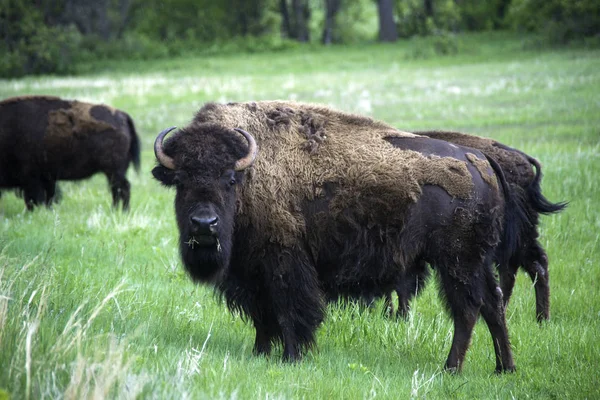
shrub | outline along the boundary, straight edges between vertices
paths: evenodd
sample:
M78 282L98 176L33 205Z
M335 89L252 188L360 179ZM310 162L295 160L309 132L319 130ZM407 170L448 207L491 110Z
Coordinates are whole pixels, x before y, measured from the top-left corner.
M74 65L79 59L78 51L82 38L81 34L72 26L67 27L59 26L51 27L41 24L33 31L29 31L10 47L4 44L0 49L4 55L0 60L0 77L12 77L30 74L42 74L49 73L66 74L74 71Z
M600 2L593 0L513 0L508 17L512 27L516 29L541 33L551 44L565 44L575 40L592 37L600 35Z

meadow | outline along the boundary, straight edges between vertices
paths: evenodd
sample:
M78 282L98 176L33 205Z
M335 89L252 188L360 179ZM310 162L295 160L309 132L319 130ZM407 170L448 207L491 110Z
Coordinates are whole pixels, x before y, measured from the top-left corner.
M433 57L433 43L427 40L348 47L314 48L276 53L230 55L177 59L140 63L118 62L88 66L91 72L75 77L36 77L0 81L0 99L25 94L44 94L108 104L132 114L142 141L142 170L127 173L133 187L130 212L114 211L105 177L98 175L86 181L60 184L64 196L60 204L27 212L23 200L10 191L0 197L0 399L92 398L225 399L490 398L600 398L600 266L600 51L580 48L538 49L519 36L473 35L460 38L457 54ZM192 284L180 264L173 206L174 191L161 187L149 173L155 163L151 145L159 131L169 126L185 126L204 102L250 101L264 99L285 99L324 103L342 110L374 116L404 130L435 129L457 130L489 137L527 152L543 163L543 193L552 201L570 201L564 213L541 218L541 239L550 259L551 319L539 325L535 320L535 299L532 281L520 272L506 317L518 372L504 375L494 375L494 353L490 335L483 321L478 321L462 374L452 375L441 370L452 339L453 326L439 298L435 278L414 302L408 321L385 318L382 304L366 310L354 305L332 304L317 334L317 346L295 365L280 362L281 347L268 358L253 356L254 328L236 315L231 315L210 288Z

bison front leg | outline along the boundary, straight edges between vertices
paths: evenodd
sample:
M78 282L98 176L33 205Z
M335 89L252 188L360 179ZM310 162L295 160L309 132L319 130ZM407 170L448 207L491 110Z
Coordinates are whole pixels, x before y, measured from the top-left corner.
M398 298L398 307L397 316L398 318L407 319L410 309L410 303L414 297L418 296L424 287L429 276L426 261L420 260L414 263L414 267L408 269L408 271L400 278L398 283L396 286L396 291Z
M278 326L278 332L283 344L283 361L295 361L300 359L302 350L313 345L315 331L324 318L324 305L323 296L317 280L315 268L311 265L305 252L293 249L282 248L274 252L266 252L274 255L265 259L265 270L267 274L266 288L272 309L272 315ZM257 330L257 340L260 338Z
M257 320L253 320L256 332L255 343L253 349L253 353L258 356L259 355L263 355L267 356L271 354L272 342L274 335L272 331L272 327L270 328L268 324L263 321Z
M45 202L46 198L46 192L44 186L42 182L38 180L31 180L24 185L23 190L24 199L28 210L31 211L35 208L34 207Z

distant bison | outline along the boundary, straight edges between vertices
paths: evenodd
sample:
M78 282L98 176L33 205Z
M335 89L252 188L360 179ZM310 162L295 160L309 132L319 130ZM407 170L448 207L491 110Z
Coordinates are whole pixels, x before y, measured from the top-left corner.
M173 128L162 131L155 140L155 154L160 164L152 170L154 177L167 186L176 187L175 210L180 236L180 250L183 264L193 280L212 284L225 298L229 308L250 318L256 330L254 352L269 355L273 342L282 341L284 360L299 359L302 349L313 345L315 331L323 319L326 297L351 294L368 286L381 295L394 289L399 276L408 276L424 262L432 264L439 272L442 293L454 322L454 337L445 367L456 372L461 368L477 318L481 313L492 335L498 372L515 370L505 320L502 293L496 281L492 264L499 243L516 243L515 233L525 217L495 161L491 166L481 152L400 131L366 117L343 113L321 106L276 101L252 103L206 104L196 115L191 124L164 139Z
M139 171L140 159L140 145L132 119L127 113L105 105L65 100L56 97L42 96L28 96L5 99L0 104L0 188L21 188L28 210L41 203L50 204L55 196L56 180L77 180L87 178L100 171L107 176L112 192L113 204L116 208L121 201L123 209L128 209L130 197L130 184L125 176L129 163L133 162L135 169Z
M498 268L505 306L510 299L513 289L518 268L522 267L528 274L534 284L536 295L536 316L539 322L550 318L550 295L548 265L548 259L545 251L537 239L539 235L537 227L539 222L539 214L549 214L559 212L566 207L566 203L552 203L543 196L540 185L542 174L540 163L534 158L516 149L509 147L491 139L456 132L442 131L419 131L414 133L420 135L449 142L458 145L474 148L479 150L496 161L502 169L509 184L522 194L524 208L528 216L529 223L523 224L519 233L520 243L514 247L513 254L497 255ZM399 281L396 290L398 297L398 314L405 317L409 308L409 301L420 291L428 274L426 267L422 264L417 273L410 277L405 277ZM374 297L372 293L365 295L368 301ZM391 298L388 294L387 301L391 306Z

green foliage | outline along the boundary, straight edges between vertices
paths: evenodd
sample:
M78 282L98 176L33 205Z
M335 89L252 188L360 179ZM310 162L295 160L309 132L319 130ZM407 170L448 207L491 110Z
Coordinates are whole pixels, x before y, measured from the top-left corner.
M0 0L0 77L15 77L32 74L71 74L83 70L81 65L115 59L146 60L186 55L243 52L278 51L297 46L292 42L282 39L283 23L280 0L108 0L98 1L60 0ZM431 0L432 12L427 13L424 0L395 0L394 16L399 36L403 38L434 36L430 46L416 50L411 58L424 58L455 53L460 51L453 34L471 31L485 31L509 28L518 31L531 31L539 33L544 42L552 45L563 44L583 38L587 46L600 46L600 2L593 0ZM333 42L349 44L374 42L379 30L377 4L374 0L342 0L334 21L331 37ZM325 4L323 0L306 0L310 42L320 43L325 23ZM292 23L294 18L291 0L286 0Z
M208 0L133 0L129 9L121 10L119 1L108 1L106 8L107 15L105 23L93 25L94 19L86 16L98 11L92 3L78 3L79 8L74 11L66 6L67 0L54 1L42 0L39 5L31 0L2 0L8 3L0 8L0 22L3 39L0 43L0 50L3 54L0 64L0 76L6 77L49 73L64 74L78 71L77 64L94 60L122 59L145 60L193 53L214 52L220 48L227 52L234 49L251 52L289 48L290 43L280 38L279 29L281 24L276 0L233 0L227 3ZM110 27L108 34L105 29L95 25Z
M463 0L459 3L453 0L433 0L433 16L426 16L423 0L396 0L396 6L398 31L401 37L411 37L417 35L426 35L437 34L441 31L459 32L464 31L479 31L490 30L499 25L498 11L500 3L507 0L482 1L478 0Z
M164 41L179 40L191 42L196 41L204 43L209 43L219 40L225 40L238 36L259 36L279 33L280 20L277 10L277 0L257 0L253 1L235 0L227 2L218 2L210 0L138 0L133 5L132 30L151 38Z
M373 41L377 38L378 32L377 9L376 5L372 0L354 1L342 1L343 6L336 17L336 29L335 31L336 41L340 43L361 43Z
M425 36L441 30L448 31L454 31L458 29L460 24L460 16L458 6L451 0L439 0L433 2L434 10L434 17L426 17L423 0L397 0L396 5L398 33L400 37Z
M509 14L509 20L514 28L529 31L539 32L552 44L564 44L578 39L600 35L600 2L593 0L513 0Z
M491 30L498 26L500 26L503 22L498 14L499 7L502 2L506 3L512 0L493 0L489 1L473 0L462 0L460 10L461 24L462 30L471 31L480 31Z
M228 15L228 11L217 2L207 0L203 1L189 0L174 0L167 2L160 0L149 0L134 3L132 21L133 28L137 33L156 40L166 41L186 39L204 41L228 38L232 36L230 25L233 21L226 22Z
M442 56L454 55L458 53L462 46L458 37L453 34L445 32L438 32L437 34L427 37L415 37L411 39L413 46L411 46L411 50L408 54L407 57L411 59L427 59Z
M72 26L49 26L43 23L44 17L41 11L35 8L30 9L27 1L11 2L0 9L0 23L3 27L3 39L0 43L0 76L19 76L29 74L52 73L66 73L74 71L73 64L77 59L78 46L82 39L81 34Z

